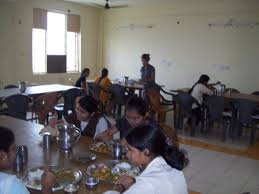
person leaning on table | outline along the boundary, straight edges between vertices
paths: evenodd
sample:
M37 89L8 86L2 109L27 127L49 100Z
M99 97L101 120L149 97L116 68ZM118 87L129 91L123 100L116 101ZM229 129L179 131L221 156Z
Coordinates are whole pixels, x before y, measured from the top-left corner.
M9 174L4 171L12 170L11 169L14 165L16 155L16 151L15 138L13 133L11 130L4 127L0 127L0 193L3 194L29 194L29 192L23 182L14 175ZM42 181L41 181L43 189L42 190L42 194L51 194L52 192L52 187L55 185L56 181L55 175L48 169L45 169L45 171L42 177Z
M122 176L116 183L114 187L114 191L105 192L104 194L116 194L120 193L129 194L188 194L187 186L182 169L188 164L188 160L183 152L178 149L178 147L166 143L166 138L160 126L155 124L151 124L147 125L142 125L131 130L124 139L127 152L127 157L132 165L139 166L144 171L135 179L126 175Z

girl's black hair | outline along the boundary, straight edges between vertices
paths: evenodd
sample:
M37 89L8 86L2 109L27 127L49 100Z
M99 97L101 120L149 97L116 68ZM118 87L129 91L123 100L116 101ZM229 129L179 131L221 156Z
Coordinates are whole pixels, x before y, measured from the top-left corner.
M150 54L142 54L142 59L145 59L148 63L150 60Z
M8 152L10 147L14 142L15 140L14 133L9 129L4 127L0 127L0 151Z
M142 151L147 148L150 152L150 153L154 155L154 157L162 156L165 160L171 167L176 169L181 170L187 165L189 161L185 156L186 155L175 146L171 146L166 143L166 138L163 132L163 130L159 125L155 124L150 124L148 125L143 125L135 128L130 131L125 138L129 145L130 145Z
M126 105L126 110L133 110L137 111L137 113L143 116L145 116L147 112L147 106L145 102L142 98L136 96L132 96L128 101Z
M104 68L103 68L101 72L101 76L98 82L98 85L100 85L101 81L106 77L108 76L108 69Z
M93 97L89 96L85 96L81 98L80 98L79 102L78 102L80 106L90 114L92 114L94 112L98 112L99 108L98 110L98 104L97 102Z
M90 69L88 68L84 68L81 73L81 77L84 77L87 72L90 72Z
M202 74L199 79L192 87L189 92L190 94L192 92L194 87L198 84L202 84L205 85L209 82L210 78L208 75L204 74Z

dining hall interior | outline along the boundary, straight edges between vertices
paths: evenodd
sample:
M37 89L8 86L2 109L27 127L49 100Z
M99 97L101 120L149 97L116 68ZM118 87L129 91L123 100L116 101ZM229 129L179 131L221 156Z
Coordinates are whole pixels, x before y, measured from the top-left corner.
M259 69L258 61L259 39L259 0L63 0L0 0L0 179L0 194L52 193L137 194L259 194Z

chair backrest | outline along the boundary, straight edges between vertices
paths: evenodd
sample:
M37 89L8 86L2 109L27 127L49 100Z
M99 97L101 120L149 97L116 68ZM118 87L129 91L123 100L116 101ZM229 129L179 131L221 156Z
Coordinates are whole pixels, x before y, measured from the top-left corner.
M5 89L18 88L20 88L16 85L12 84L8 85L7 85L3 88Z
M8 97L3 100L3 104L6 104L8 108L8 115L12 116L13 117L21 119L26 120L27 113L29 106L30 101L31 103L31 98L29 96L21 94L16 94L18 95L13 95Z
M54 106L57 104L58 98L58 92L52 92L54 93L49 93L38 96L34 101L34 105L35 111L38 115L39 119L39 123L41 124L45 124L45 121L47 117L48 113L50 113L50 111L53 115L55 112Z
M225 100L223 96L207 96L204 101L205 106L208 108L208 117L212 120L218 120L222 118L222 114L227 106L227 102Z
M90 95L98 101L100 100L100 97L101 89L100 85L99 85L94 82L90 82L89 84L88 82L89 91L89 95Z
M159 112L161 108L160 105L161 101L160 99L160 95L159 91L158 91L155 89L148 89L147 92L148 97L150 106L151 106L151 110L156 111L154 112Z
M259 97L259 91L256 91L251 94L253 95L258 95Z
M64 92L63 92L62 96L64 100L64 108L63 113L64 115L68 115L68 111L70 110L74 111L75 105L75 101L77 97L82 96L82 90L77 88L73 88L68 90Z
M232 93L240 93L240 91L234 88L226 88L225 91L228 92L230 91Z
M240 99L234 103L234 105L236 109L238 114L237 115L237 121L240 123L246 124L251 122L252 120L252 115L256 110L256 103L253 102L248 100Z
M179 104L180 108L180 113L184 115L184 116L188 116L188 117L192 115L192 105L197 102L196 101L193 96L192 96L188 93L178 93L180 94L176 95L176 102Z
M165 124L162 124L160 123L161 128L163 128L163 131L166 137L168 138L169 142L166 142L173 145L177 147L178 149L179 147L179 141L176 130L173 128L172 128Z
M122 86L118 84L112 84L109 89L109 90L112 94L112 101L113 99L115 103L118 104L123 104L127 103L125 101L125 97L126 89Z

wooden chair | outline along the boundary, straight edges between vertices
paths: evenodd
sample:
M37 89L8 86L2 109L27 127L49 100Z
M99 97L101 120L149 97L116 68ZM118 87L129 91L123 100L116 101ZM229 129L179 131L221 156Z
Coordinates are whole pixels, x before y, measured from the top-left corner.
M157 113L158 121L160 123L165 123L166 117L166 113L170 111L173 111L175 107L175 104L173 100L171 101L167 100L162 96L158 90L152 89L148 89L147 93L149 100L151 110Z
M176 146L178 149L179 147L179 141L176 130L165 124L161 123L160 125L162 129L163 128L164 133L167 138L168 144L170 144Z
M34 111L38 117L39 123L44 125L48 123L48 120L49 114L50 112L53 116L55 114L55 110L54 107L57 103L58 101L58 97L59 93L57 92L52 92L54 93L50 93L44 94L42 95L37 97L34 101Z

